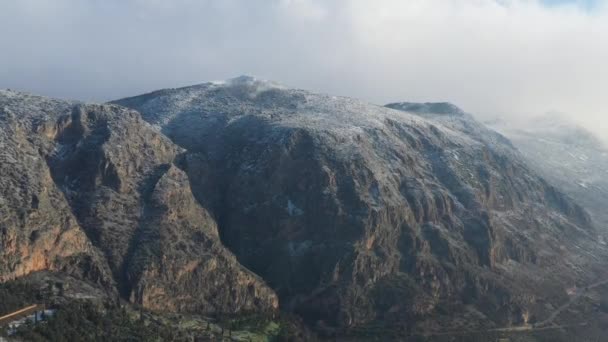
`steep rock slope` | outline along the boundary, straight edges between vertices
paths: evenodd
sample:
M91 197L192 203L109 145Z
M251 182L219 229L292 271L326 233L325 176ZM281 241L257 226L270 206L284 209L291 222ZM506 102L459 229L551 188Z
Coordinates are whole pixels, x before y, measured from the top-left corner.
M71 210L63 194L62 190L54 181L46 160L53 150L54 133L41 130L41 123L47 120L52 120L53 113L70 110L66 103L27 96L8 91L0 91L0 282L14 279L41 270L63 271L69 274L105 284L111 284L108 267L98 250L92 245Z
M608 201L608 147L590 132L574 123L554 115L534 119L524 124L510 124L503 122L493 122L491 126L508 137L521 152L532 167L553 183L557 185L584 207L589 210L599 229L608 228L608 213L605 208Z
M183 312L212 313L232 313L242 311L266 310L278 307L278 301L275 294L269 288L260 285L263 281L240 265L235 258L220 242L216 224L207 212L198 205L191 192L186 174L175 166L171 166L156 184L150 198L149 205L145 210L141 236L135 248L134 257L138 262L130 262L129 272L136 281L135 288L131 295L134 302L140 302L146 307L160 311L167 310Z
M114 102L140 111L145 119L187 151L183 167L189 177L195 197L217 219L222 240L246 266L264 278L280 294L282 305L321 327L354 327L375 321L392 322L401 327L418 322L436 324L446 318L442 328L461 325L457 316L478 324L514 324L544 317L548 308L568 298L564 290L576 282L586 282L596 278L596 233L584 211L529 169L507 140L479 125L459 110L441 104L426 110L407 108L389 109L356 100L295 90L245 76L222 83L210 83L185 88L164 90ZM420 113L432 112L432 118Z
M22 215L2 243L8 245L6 260L25 258L30 252L33 265L23 271L0 273L4 277L16 276L42 269L63 270L38 256L42 252L68 256L82 250L82 254L92 249L90 258L98 263L108 284L113 282L123 296L151 309L193 310L218 313L252 310L270 310L277 306L275 294L260 280L246 271L222 245L213 229L214 223L199 205L188 199L188 182L181 179L172 190L170 178L178 173L174 164L182 150L140 118L138 113L118 106L79 104L5 91L0 94L0 106L5 114L1 123L8 126L3 139L20 139L12 143L13 163L1 165L6 171L1 180L11 186L1 189L5 204L18 209L36 207L44 212ZM162 308L154 299L161 293L170 293L172 297ZM188 248L184 250L175 238L188 235ZM179 193L183 201L163 202L164 196L171 199L171 193ZM38 221L49 231L33 232ZM148 286L148 279L153 272L155 278L153 285ZM212 305L207 305L211 297L218 298ZM213 263L223 265L222 269L212 268ZM180 273L188 273L187 277L174 278ZM53 211L65 214L56 219ZM218 279L227 282L222 286L217 285ZM92 273L95 268L89 267L85 270Z

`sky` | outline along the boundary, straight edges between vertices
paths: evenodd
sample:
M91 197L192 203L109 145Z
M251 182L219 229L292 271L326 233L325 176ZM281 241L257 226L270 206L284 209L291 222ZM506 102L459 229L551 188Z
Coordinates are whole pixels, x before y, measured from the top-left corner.
M230 78L245 74L275 81L294 87L364 99L377 104L399 101L448 101L481 118L519 119L551 112L562 113L608 138L608 114L605 109L608 95L608 0L227 0L1 0L0 6L0 88L9 88L55 97L100 102L138 94L162 88L176 87Z

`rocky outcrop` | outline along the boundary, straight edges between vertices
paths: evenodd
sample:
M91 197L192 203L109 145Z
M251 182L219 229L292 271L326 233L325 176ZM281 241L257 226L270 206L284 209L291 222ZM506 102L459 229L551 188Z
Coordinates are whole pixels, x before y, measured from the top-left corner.
M40 108L29 101L38 99L28 96L24 98L15 93L2 91L0 97L0 283L38 271L45 270L63 271L72 274L86 277L95 282L106 284L111 283L107 265L96 248L92 245L73 214L60 187L55 183L46 162L46 152L52 148L50 142L36 133L40 122L50 117L45 111L60 111L67 109L60 103L48 100L40 101Z
M161 310L202 311L208 313L238 312L256 310L273 310L277 305L276 295L258 278L242 267L230 253L222 247L213 220L191 197L187 177L173 166L182 150L144 121L138 113L118 106L71 103L7 91L0 93L2 134L0 138L5 146L1 194L3 202L2 253L0 279L7 280L41 270L67 271L96 282L150 309ZM159 291L168 294L161 298Z
M207 211L200 207L192 195L186 174L175 166L170 166L155 186L144 210L144 219L133 257L129 265L129 279L135 288L131 295L132 301L158 311L167 310L183 312L212 313L237 313L241 311L271 310L278 308L278 300L273 291L266 287L263 281L256 275L240 266L233 255L220 242L216 224Z
M59 118L56 124L46 125L43 133L57 143L52 154L47 158L50 169L56 182L62 189L74 213L94 244L104 252L113 273L114 278L120 285L125 296L130 290L130 285L125 278L125 273L142 218L145 192L149 191L163 171L174 159L180 150L167 139L148 127L135 112L131 112L115 106L81 105L73 107L70 113Z
M589 255L581 256L577 245L597 252L596 233L586 212L530 170L508 140L477 123L466 114L449 104L410 104L398 110L371 105L364 102L286 88L244 76L231 81L160 91L114 102L140 111L145 119L187 151L183 163L196 199L217 219L221 240L236 254L240 262L264 278L277 292L285 309L292 310L321 327L357 327L374 321L395 322L398 327L431 320L437 323L443 316L453 320L464 307L473 308L479 324L513 324L545 314L546 307L564 299L567 284L592 278L597 266ZM456 323L440 322L444 328Z

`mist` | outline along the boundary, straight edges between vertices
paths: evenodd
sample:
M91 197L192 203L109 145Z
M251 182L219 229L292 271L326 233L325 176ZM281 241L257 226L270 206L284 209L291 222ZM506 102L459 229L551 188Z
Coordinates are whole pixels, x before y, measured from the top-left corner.
M608 117L604 110L608 83L608 7L605 1L450 0L274 0L270 1L234 0L201 1L119 0L92 1L70 0L20 0L0 3L0 88L10 88L49 96L100 102L138 94L161 88L176 87L248 74L294 87L360 98L379 104L398 101L449 101L482 119L521 120L555 111L583 124L604 138L608 136Z

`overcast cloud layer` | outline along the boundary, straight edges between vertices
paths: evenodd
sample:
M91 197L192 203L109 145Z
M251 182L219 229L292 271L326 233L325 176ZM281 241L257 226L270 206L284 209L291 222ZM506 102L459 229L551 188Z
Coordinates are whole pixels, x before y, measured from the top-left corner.
M605 1L524 0L185 0L2 0L0 6L0 88L13 88L55 97L102 101L133 95L161 88L174 87L250 74L300 88L362 98L380 104L395 101L449 101L481 117L522 117L556 111L567 113L598 132L608 132L606 104L608 88L608 8Z

